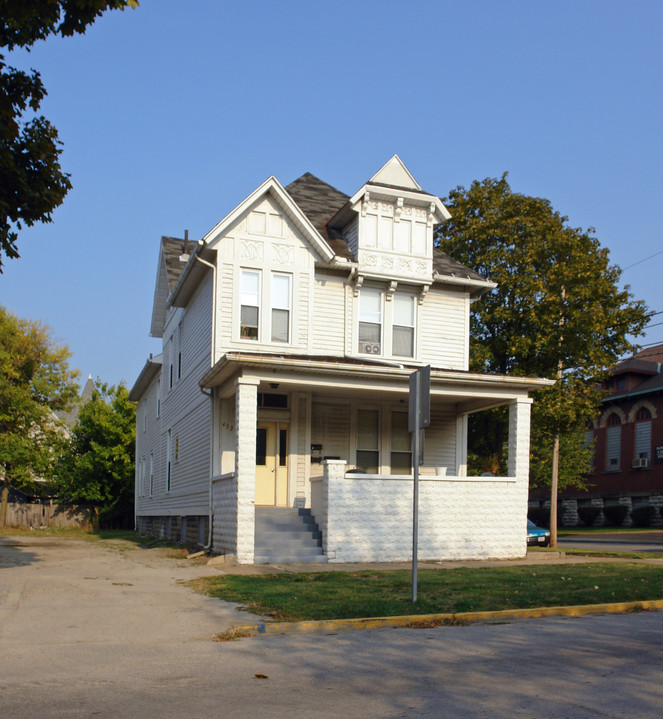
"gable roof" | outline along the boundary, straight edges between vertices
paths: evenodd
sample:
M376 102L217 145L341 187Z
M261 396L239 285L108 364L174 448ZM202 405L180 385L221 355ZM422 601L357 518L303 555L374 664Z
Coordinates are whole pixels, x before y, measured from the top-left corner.
M313 219L303 211L275 177L271 176L216 225L211 231L206 234L202 241L204 245L208 244L212 247L215 240L221 235L262 197L268 194L275 200L298 229L306 238L322 260L328 262L333 260L335 254L326 239L318 230L314 224Z
M285 187L286 191L315 228L328 243L336 255L351 261L354 259L346 241L336 233L327 228L327 222L348 203L350 197L308 172Z
M150 331L150 336L161 337L166 319L166 309L168 297L175 287L186 265L186 261L182 261L180 257L187 254L189 249L187 245L196 246L185 239L166 236L162 236L160 246Z
M347 217L351 200L349 196L308 172L287 185L285 189L300 209L309 219L315 228L328 243L336 255L351 261L356 261L346 241L337 229L328 225L329 221L337 217ZM433 271L442 277L457 279L465 279L486 284L491 288L496 285L475 271L458 262L437 248L433 249ZM411 176L396 154L369 182L376 185L376 179L386 179L406 183ZM424 194L414 180L416 187L406 186L409 191ZM389 170L390 174L385 174L385 168ZM396 160L398 165L393 168Z

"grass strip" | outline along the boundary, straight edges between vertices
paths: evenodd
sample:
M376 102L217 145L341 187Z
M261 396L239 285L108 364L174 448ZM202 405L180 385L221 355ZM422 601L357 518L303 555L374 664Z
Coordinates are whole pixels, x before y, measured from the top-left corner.
M629 563L590 563L577 565L527 566L489 568L419 569L418 602L411 604L411 574L407 571L341 571L254 575L227 575L197 579L189 583L196 591L241 605L241 609L278 621L295 621L397 616L402 615L493 611L522 608L579 605L663 599L663 567Z

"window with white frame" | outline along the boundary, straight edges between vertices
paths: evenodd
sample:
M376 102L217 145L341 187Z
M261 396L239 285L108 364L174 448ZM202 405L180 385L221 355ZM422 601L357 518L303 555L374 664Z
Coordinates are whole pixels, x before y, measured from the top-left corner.
M408 428L408 412L394 411L391 415L391 460L390 464L391 474L410 474L412 470L412 438Z
M154 488L154 456L152 452L150 456L149 475L149 496L153 496Z
M414 357L415 321L415 299L414 295L400 292L396 292L393 298L392 341L392 354L396 356L409 357Z
M356 466L364 472L370 474L378 474L380 471L380 413L378 409L359 409L357 412L357 433Z
M382 329L383 307L383 294L381 290L374 288L362 288L360 292L359 303L358 348L359 353L382 355Z
M240 337L243 339L258 341L259 337L259 331L260 285L261 274L259 271L241 270L240 298Z
M240 338L257 342L290 343L292 331L293 276L287 273L277 272L263 272L256 270L242 269L240 279Z
M272 273L271 278L271 342L279 342L288 343L290 336L291 280L291 274Z
M416 342L416 295L412 292L386 292L381 289L372 287L362 287L359 294L358 319L358 353L382 356L414 357Z
M161 378L158 376L156 384L156 417L159 418L161 411Z

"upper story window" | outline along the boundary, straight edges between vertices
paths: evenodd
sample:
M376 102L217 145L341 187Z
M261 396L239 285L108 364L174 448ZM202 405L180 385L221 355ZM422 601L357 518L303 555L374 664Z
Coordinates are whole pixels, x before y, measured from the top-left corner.
M260 296L260 272L254 271L242 270L241 275L240 300L240 338L258 341L259 336L259 318Z
M612 413L608 418L606 432L606 471L611 472L616 472L621 471L621 419L616 413Z
M397 356L410 357L414 357L415 315L415 300L414 295L403 293L395 293L393 300L393 325L392 354Z
M377 288L363 287L359 293L358 353L384 356L415 357L416 299L414 293L396 292L387 296L385 292Z
M240 286L240 339L267 342L289 343L291 338L292 292L292 274L243 269L241 273Z
M289 342L290 326L291 286L291 276L286 274L281 274L273 273L271 277L271 310L272 314L271 323L271 338L272 342Z
M380 290L371 288L362 288L359 301L359 329L358 333L359 341L358 351L361 353L382 355L382 316L383 294Z
M635 437L634 460L646 460L647 465L651 459L652 421L652 416L649 410L645 407L641 407L636 414L635 419ZM639 466L637 462L634 465Z

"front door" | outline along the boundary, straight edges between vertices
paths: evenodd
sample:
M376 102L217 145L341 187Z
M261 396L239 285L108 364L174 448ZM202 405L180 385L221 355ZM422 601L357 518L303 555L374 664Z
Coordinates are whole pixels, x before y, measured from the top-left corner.
M287 506L288 502L288 430L286 424L275 422L259 422L257 426L256 449L256 480L255 505Z

